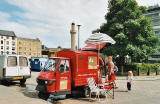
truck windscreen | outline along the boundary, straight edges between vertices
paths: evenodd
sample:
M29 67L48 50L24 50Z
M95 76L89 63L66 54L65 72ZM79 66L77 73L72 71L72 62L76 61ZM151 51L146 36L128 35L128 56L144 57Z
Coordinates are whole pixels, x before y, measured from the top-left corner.
M58 61L58 59L48 59L45 65L43 70L54 71L57 65Z

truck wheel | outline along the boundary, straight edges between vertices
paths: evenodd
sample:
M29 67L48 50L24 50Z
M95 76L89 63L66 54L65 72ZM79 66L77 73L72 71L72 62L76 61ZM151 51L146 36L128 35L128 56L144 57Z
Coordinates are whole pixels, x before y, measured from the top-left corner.
M39 98L46 100L48 99L50 94L49 93L39 92L38 95Z
M20 81L20 85L24 85L26 81L26 79L21 79Z
M84 95L86 98L90 96L90 90L88 86L87 85L84 89Z
M1 80L1 84L7 86L9 86L9 81L5 80Z

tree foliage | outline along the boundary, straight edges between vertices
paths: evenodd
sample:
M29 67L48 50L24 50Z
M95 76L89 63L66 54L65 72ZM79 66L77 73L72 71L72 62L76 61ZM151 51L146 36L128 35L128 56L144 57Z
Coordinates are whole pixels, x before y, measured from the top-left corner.
M116 44L111 46L105 47L103 50L104 53L108 55L118 55L121 57L123 57L128 54L132 59L132 61L139 62L143 61L147 58L149 54L156 52L158 48L158 44L159 40L154 34L153 27L149 18L143 16L143 13L147 13L147 8L143 6L138 6L136 0L109 0L108 8L108 12L105 16L105 18L107 21L107 22L101 25L100 28L92 32L98 32L105 33L112 37L116 42Z

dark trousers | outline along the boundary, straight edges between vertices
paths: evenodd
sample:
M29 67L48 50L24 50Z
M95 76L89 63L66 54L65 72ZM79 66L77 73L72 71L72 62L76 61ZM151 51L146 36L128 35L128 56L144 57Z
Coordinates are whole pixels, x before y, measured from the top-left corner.
M131 90L131 83L127 82L127 86L128 90Z

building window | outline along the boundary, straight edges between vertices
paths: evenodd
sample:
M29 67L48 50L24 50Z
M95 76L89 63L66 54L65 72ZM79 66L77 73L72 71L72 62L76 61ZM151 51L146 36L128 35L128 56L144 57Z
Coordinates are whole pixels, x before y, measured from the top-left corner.
M8 54L9 54L8 50L7 53Z
M15 47L12 47L12 50L15 51Z
M3 49L3 46L1 46L1 49Z
M22 52L19 52L19 55L22 55Z
M3 44L3 40L1 40L1 44Z
M22 44L21 40L20 42L19 40L19 44Z
M13 40L12 45L15 45L15 42Z
M21 48L23 47L19 47L19 50L23 49Z
M1 51L1 56L3 53L3 51Z
M1 36L1 39L3 39L3 36Z
M29 55L31 55L31 52L29 52Z
M12 52L12 54L17 54L14 52Z
M9 50L9 46L7 46L7 50Z
M12 40L15 40L15 37L12 37Z
M6 38L9 39L8 35Z
M160 31L155 31L155 35L160 35Z
M9 41L7 41L7 45L9 45Z

